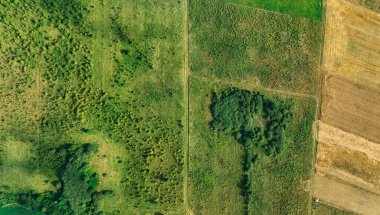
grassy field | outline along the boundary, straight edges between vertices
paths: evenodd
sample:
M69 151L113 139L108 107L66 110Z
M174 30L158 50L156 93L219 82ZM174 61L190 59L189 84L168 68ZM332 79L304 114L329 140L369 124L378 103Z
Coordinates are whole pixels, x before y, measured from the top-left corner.
M142 2L137 0L119 1L92 1L72 0L60 2L49 0L17 1L5 0L0 3L0 28L1 36L0 55L3 60L0 64L1 80L0 88L1 98L0 181L0 209L3 205L18 203L28 208L50 214L96 214L100 212L107 214L183 214L183 117L182 60L183 56L182 25L183 3L162 1Z
M224 0L225 2L238 4L250 6L263 9L291 15L294 15L307 18L313 20L322 20L322 0L294 0L290 1L276 0Z
M313 209L313 214L316 215L355 215L355 213L350 212L346 211L330 206L323 203L317 203L316 207L317 208Z
M211 0L207 1L195 0L191 2L190 18L191 24L190 35L191 39L190 52L190 63L192 74L213 79L217 78L225 80L261 82L261 86L310 94L315 92L320 59L322 30L320 21L311 21L306 19L273 13L246 7L242 7L224 3L220 0Z
M243 145L236 142L232 136L217 132L211 128L209 124L212 119L210 109L212 93L220 91L228 86L218 83L206 82L195 77L191 79L190 89L191 94L190 143L190 201L194 214L244 214L246 207L240 184L243 171L242 167L244 154ZM313 141L311 127L314 120L315 110L315 103L312 99L294 98L278 96L264 92L270 98L279 98L294 102L294 117L287 131L287 146L283 154L276 158L262 157L259 163L255 165L250 174L252 191L248 205L248 214L286 214L307 213L310 209L311 195L305 191L303 183L311 178L311 167Z

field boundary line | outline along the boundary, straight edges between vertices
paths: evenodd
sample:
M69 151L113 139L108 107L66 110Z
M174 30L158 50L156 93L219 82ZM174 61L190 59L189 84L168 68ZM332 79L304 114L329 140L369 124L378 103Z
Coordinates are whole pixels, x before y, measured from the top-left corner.
M312 94L306 94L277 89L269 88L261 86L263 85L255 84L257 85L247 82L243 82L228 80L223 80L215 78L204 77L195 75L193 75L193 77L199 80L207 82L219 83L225 85L229 85L233 87L237 87L250 90L257 90L264 91L272 93L280 94L299 97L308 98L312 99L317 100L316 96Z
M287 13L283 13L271 10L261 8L247 5L245 5L237 3L228 2L224 4L236 7L240 7L245 8L252 9L268 13L271 13L284 16L299 18L309 20L315 22L320 22L323 20L316 20L302 16L298 15L292 15Z
M320 57L319 69L318 69L316 77L316 100L315 121L313 122L313 126L312 130L313 134L312 157L312 161L310 185L310 192L309 211L309 215L313 215L313 202L314 186L315 170L318 148L318 142L319 124L318 124L321 114L324 85L325 74L324 67L324 56L325 40L326 18L327 13L326 12L326 0L322 0L322 18L321 31Z
M183 21L184 29L183 36L184 46L183 75L184 97L185 119L185 128L184 159L184 166L183 193L185 213L189 215L193 214L189 205L189 181L188 183L190 155L189 153L190 149L190 118L189 114L190 108L190 104L189 81L189 74L190 76L189 67L189 4L190 4L189 0L185 0L184 5L184 14Z

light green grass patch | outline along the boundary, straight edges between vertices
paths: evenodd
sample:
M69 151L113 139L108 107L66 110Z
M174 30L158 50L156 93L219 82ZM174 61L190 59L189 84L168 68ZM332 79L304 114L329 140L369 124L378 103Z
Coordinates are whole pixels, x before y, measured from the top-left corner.
M292 15L308 18L314 20L322 20L322 0L264 0L224 0L225 2L238 4L250 6L257 8L259 8L287 14Z
M216 131L212 130L208 123L212 120L209 106L211 103L211 96L212 90L218 90L217 86L191 78L190 87L190 144L190 148L189 152L190 156L189 186L190 192L189 191L190 206L195 214L242 214L243 210L243 197L240 193L241 191L238 185L243 171L241 166L243 155L243 147L235 142L232 137L218 135Z

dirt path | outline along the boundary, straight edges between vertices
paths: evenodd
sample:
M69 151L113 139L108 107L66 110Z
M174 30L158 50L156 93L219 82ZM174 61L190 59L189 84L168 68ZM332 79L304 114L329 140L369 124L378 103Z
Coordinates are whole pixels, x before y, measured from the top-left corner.
M189 112L190 106L189 99L190 101L189 90L189 77L190 73L189 68L189 0L185 0L184 11L185 11L184 16L183 25L184 23L184 38L183 36L184 44L184 57L183 74L184 96L185 118L185 133L184 156L184 178L183 182L184 192L183 190L184 198L184 205L187 215L192 215L193 214L189 205L188 177L189 165L189 157L190 159L189 152L190 137L189 118Z
M228 85L232 87L238 87L243 89L252 90L258 90L273 93L281 94L289 96L293 96L306 98L317 99L316 95L292 92L288 91L269 88L264 87L259 84L258 84L251 82L242 81L240 82L236 81L232 81L217 79L211 79L207 77L202 77L193 75L193 77L198 79L199 80L208 82L219 83L224 85Z

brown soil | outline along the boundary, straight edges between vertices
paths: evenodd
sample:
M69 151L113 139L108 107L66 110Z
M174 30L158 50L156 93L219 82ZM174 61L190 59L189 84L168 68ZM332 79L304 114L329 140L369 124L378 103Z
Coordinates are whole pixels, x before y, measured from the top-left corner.
M326 77L324 87L321 120L326 123L351 133L361 136L377 143L380 143L380 91L374 88L367 87L350 81L344 78L335 75L331 76L330 75Z

